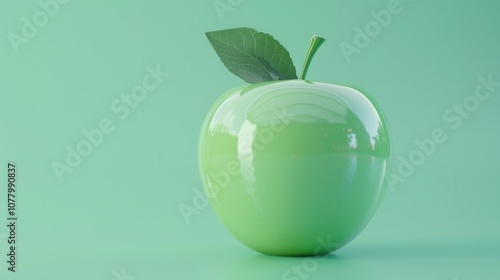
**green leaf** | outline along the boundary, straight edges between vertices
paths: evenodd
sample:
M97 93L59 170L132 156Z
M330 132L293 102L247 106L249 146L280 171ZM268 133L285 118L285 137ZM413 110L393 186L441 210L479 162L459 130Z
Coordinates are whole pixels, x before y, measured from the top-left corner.
M270 34L262 33L250 28L236 28L225 30L206 32L206 36L214 48L221 60L229 71L249 83L257 83L266 81L279 80L297 79L296 70L288 51L276 40Z

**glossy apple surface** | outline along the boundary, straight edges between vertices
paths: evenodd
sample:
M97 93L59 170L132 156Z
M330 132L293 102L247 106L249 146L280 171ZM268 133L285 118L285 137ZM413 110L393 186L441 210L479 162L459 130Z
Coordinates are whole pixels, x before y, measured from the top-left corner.
M360 233L374 213L385 191L390 154L390 142L387 123L375 103L357 90L344 86L300 80L287 80L261 83L237 88L227 92L217 100L208 113L202 128L199 145L199 165L205 191L216 213L227 229L238 239L252 249L265 254L299 256L329 253L345 245Z

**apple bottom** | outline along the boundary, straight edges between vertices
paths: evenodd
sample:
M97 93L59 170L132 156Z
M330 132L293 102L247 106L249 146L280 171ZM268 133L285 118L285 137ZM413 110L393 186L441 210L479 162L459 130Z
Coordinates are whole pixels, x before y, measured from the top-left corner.
M385 190L383 183L387 166L387 158L353 152L313 155L281 154L260 154L251 161L239 160L231 167L239 172L231 173L231 178L225 178L228 185L218 189L216 193L207 193L219 218L234 236L253 250L270 255L305 256L327 254L340 248L357 236L366 225L375 211ZM231 159L221 154L213 168L226 166ZM221 185L221 179L216 176L206 176L207 185Z

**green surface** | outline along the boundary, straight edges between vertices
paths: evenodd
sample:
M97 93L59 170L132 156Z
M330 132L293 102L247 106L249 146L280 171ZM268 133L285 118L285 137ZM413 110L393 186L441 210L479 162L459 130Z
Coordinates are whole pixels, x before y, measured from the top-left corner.
M500 19L498 1L401 1L399 6L383 1L219 1L232 9L217 13L212 1L69 1L15 52L8 37L10 32L21 34L25 18L32 19L33 15L43 9L34 1L5 0L0 3L0 158L4 165L4 182L0 191L0 279L120 279L122 273L135 276L135 279L292 279L299 274L287 272L305 265L309 279L499 279L500 224L500 180L498 176L500 149L500 87L486 80L500 81ZM307 42L316 33L329 39L317 54L306 78L325 83L350 84L376 97L390 125L396 179L370 223L355 240L326 259L268 257L249 250L229 234L200 194L203 190L197 166L197 144L203 120L210 107L223 92L243 84L240 79L228 73L214 53L204 33L211 30L248 26L280 37L294 61L301 63L307 50ZM18 167L19 225L18 274L7 272L6 220L7 161L14 161ZM60 180L53 169L53 161L66 165L67 147L76 150L79 143L87 138L82 132L104 131L102 141ZM145 80L149 89L145 98L138 87L134 92L137 100L129 100L133 89ZM376 30L374 15L385 16L384 26ZM189 217L183 217L178 207L195 210ZM358 29L373 28L367 41ZM155 70L171 74L154 75Z

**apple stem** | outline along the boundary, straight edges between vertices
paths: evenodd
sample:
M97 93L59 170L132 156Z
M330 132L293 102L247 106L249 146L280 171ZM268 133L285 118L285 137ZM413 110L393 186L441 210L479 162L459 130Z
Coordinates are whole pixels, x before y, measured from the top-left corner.
M311 40L310 44L304 63L301 75L300 75L299 79L304 80L306 76L310 64L312 60L312 59L319 48L324 42L326 39L320 36L316 35L314 35Z

